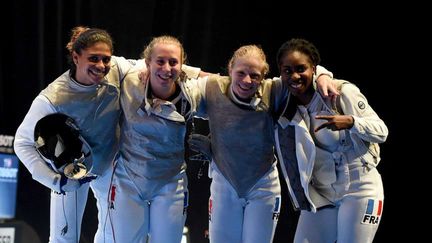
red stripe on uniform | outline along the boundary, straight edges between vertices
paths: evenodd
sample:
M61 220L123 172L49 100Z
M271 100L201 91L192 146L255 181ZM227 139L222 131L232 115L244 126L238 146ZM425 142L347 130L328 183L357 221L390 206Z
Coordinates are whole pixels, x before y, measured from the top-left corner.
M211 214L212 214L212 199L209 199L208 209L208 213Z
M115 201L115 197L116 191L115 193L116 187L115 185L112 185L111 190L111 202L114 202Z
M380 202L378 204L377 215L380 216L382 212L382 200L377 200Z

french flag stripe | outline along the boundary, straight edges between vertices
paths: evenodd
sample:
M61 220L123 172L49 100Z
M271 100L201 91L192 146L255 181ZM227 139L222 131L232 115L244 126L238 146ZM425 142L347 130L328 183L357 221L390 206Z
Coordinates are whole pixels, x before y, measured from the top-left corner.
M378 206L377 215L380 216L382 212L382 200L378 200L379 204L378 202Z
M366 214L370 214L369 215L373 214L374 204L374 200L372 199L368 199L367 210L366 209Z

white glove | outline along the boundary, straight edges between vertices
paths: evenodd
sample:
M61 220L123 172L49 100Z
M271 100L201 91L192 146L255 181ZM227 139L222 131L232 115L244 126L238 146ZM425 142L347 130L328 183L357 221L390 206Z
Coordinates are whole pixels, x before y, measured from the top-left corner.
M78 180L70 179L65 176L55 172L48 167L45 163L41 163L34 167L32 174L33 179L34 179L52 190L61 193L75 191L84 183L88 181L82 183Z
M79 180L71 179L68 178L64 175L58 174L55 176L59 176L60 182L60 193L68 192L72 192L78 190L81 185L80 181Z

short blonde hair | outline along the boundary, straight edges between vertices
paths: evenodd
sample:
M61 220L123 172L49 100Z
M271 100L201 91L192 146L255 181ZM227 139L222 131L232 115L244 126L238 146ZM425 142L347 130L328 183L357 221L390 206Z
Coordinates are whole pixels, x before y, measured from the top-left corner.
M264 77L268 74L269 70L269 65L266 60L266 56L262 48L256 45L244 45L235 51L228 64L228 70L232 70L234 63L238 58L247 57L257 57L263 64L263 69L261 72L262 76Z

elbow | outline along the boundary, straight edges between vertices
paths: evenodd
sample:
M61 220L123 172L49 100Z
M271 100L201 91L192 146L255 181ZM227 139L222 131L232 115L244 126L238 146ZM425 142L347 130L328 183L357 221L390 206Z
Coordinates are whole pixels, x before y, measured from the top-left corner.
M382 130L382 134L381 136L382 142L385 142L387 139L389 132L387 126L384 124L383 123Z
M14 152L18 157L18 158L22 159L19 157L21 157L21 153L23 145L23 144L20 140L15 138L14 141L13 146Z
M386 142L386 141L388 137L388 129L385 125L381 127L381 129L380 133L376 135L374 139L376 141L371 141L377 143L382 143Z

